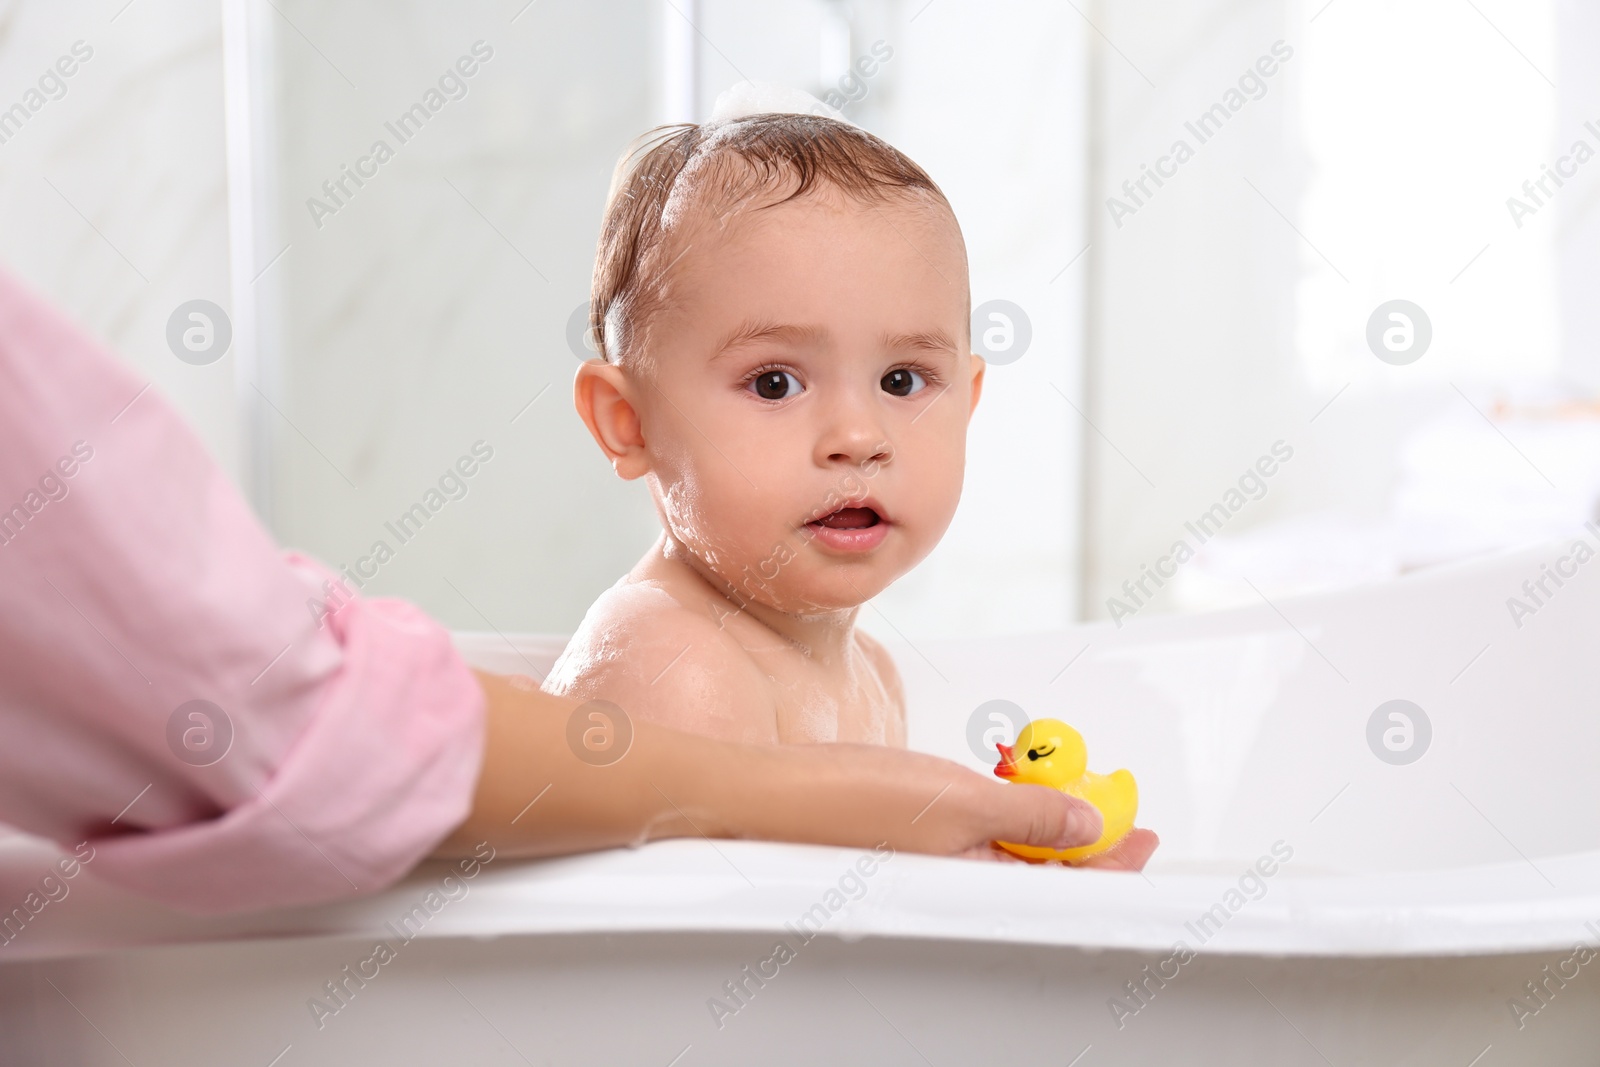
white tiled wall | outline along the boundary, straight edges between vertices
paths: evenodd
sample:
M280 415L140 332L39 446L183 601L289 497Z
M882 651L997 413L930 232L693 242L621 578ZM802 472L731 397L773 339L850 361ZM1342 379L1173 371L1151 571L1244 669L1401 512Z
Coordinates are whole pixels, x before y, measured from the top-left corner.
M7 137L0 145L0 262L146 374L183 409L218 458L237 475L241 466L241 431L236 408L233 355L203 368L180 362L166 346L166 321L177 306L197 297L229 305L227 191L225 178L220 7L214 0L117 0L64 4L19 1L0 4L0 109L38 104L37 110L0 127ZM56 67L75 47L87 60ZM76 67L59 87L47 73Z
M571 380L578 361L565 342L568 317L585 301L610 168L624 142L653 123L657 25L646 0L572 4L436 4L360 1L334 6L300 0L278 4L292 28L278 34L278 223L288 250L281 262L280 419L274 437L274 510L280 536L336 564L355 565L380 539L395 551L366 591L406 596L458 628L571 631L591 600L634 562L654 536L653 515L643 485L618 482L571 408ZM454 499L404 544L384 526L416 503L479 441L492 453ZM449 80L439 110L403 141L389 127L465 57L465 95ZM321 187L357 165L374 174L358 188L347 178L339 206ZM360 163L381 139L395 152L386 163ZM338 211L313 217L312 197Z

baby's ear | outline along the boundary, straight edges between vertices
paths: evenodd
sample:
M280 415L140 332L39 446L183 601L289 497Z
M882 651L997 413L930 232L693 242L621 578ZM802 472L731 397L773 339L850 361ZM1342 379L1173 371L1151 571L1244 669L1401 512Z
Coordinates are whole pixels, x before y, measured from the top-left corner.
M640 420L634 404L632 384L623 368L596 359L584 363L578 369L574 385L574 403L578 413L620 477L631 481L649 472L649 461Z
M969 421L978 404L981 396L987 362L980 356L975 353L970 356L974 362L971 386L971 397L969 407Z

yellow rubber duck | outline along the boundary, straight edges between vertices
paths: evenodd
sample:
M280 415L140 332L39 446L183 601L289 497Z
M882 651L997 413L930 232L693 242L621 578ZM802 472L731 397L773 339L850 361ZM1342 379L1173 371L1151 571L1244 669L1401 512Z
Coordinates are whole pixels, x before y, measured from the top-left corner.
M1107 776L1087 772L1087 750L1080 733L1066 723L1051 718L1031 721L1019 732L1015 745L996 744L1001 758L993 773L1012 782L1051 786L1093 804L1103 815L1102 837L1090 845L1064 849L999 842L995 843L1012 854L1032 860L1060 860L1073 863L1110 849L1132 830L1138 802L1136 781L1130 772L1122 768Z

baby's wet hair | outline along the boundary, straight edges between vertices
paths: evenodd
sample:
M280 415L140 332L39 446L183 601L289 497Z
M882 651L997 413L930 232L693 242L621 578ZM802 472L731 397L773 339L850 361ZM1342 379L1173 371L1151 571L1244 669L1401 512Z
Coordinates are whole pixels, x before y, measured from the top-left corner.
M786 195L761 206L775 206L825 187L861 202L881 201L897 195L921 198L955 218L941 189L921 167L889 143L849 123L823 115L796 113L762 113L734 120L656 127L633 143L617 163L604 215L591 288L590 327L601 357L615 364L631 358L642 344L650 317L663 306L666 273L687 248L666 259L666 247L711 200L723 219L752 199L788 190Z

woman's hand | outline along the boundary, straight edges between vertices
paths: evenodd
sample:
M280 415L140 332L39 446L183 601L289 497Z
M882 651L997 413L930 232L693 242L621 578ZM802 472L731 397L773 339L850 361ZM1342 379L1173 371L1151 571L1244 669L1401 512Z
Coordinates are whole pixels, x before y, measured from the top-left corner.
M1150 830L1135 828L1110 849L1085 860L1075 866L1130 871L1141 871L1160 842L1158 836Z

